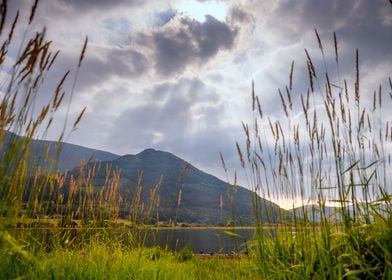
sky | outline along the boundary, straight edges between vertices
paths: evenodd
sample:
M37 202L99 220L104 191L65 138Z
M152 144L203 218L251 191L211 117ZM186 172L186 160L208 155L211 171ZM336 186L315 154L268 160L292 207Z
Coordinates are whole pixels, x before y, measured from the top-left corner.
M86 105L86 113L79 127L67 138L67 142L121 154L135 154L149 147L170 152L188 161L200 169L224 179L226 175L220 163L219 153L223 153L231 178L234 169L240 168L235 142L245 143L241 121L252 122L252 80L263 107L264 113L274 119L280 119L283 113L277 89L288 86L291 63L295 62L292 90L297 98L308 89L305 47L318 64L322 62L314 29L318 30L324 46L327 64L332 65L334 54L333 31L338 36L341 74L353 82L355 71L355 49L359 49L362 80L366 81L360 88L372 96L379 83L386 87L392 68L392 5L386 0L300 0L296 1L284 0L165 0L82 0L40 0L35 19L29 31L47 26L47 38L52 41L53 48L62 50L52 75L55 82L65 70L76 68L85 37L89 36L87 52L78 76L69 114L73 120ZM32 0L11 0L9 5L7 22L9 26L18 8L22 18L27 21ZM48 85L44 88L39 102L44 102L50 96L51 76ZM62 126L59 122L46 137L55 140ZM26 28L21 25L18 35L21 39ZM239 174L240 184L247 185L246 179ZM67 111L65 107L59 114L63 118ZM68 91L72 86L72 77L68 85Z

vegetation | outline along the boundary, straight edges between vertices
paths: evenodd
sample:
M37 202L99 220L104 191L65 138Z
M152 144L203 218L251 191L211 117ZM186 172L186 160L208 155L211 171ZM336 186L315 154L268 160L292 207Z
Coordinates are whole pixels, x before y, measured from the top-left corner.
M1 70L7 74L1 86L0 121L0 143L2 151L0 170L0 273L5 278L28 278L165 279L234 279L238 278L307 279L333 279L337 278L358 279L392 279L392 225L390 189L391 179L390 144L392 140L391 122L381 118L392 98L392 94L386 97L380 86L372 100L364 98L360 90L360 77L359 56L357 50L354 90L350 91L347 81L339 76L338 43L334 35L336 74L329 74L322 42L316 31L323 62L323 71L317 71L308 51L305 51L309 80L309 90L303 95L295 96L293 86L294 62L291 68L289 83L284 94L279 91L285 120L275 120L265 116L258 96L252 91L252 107L255 119L253 131L244 123L246 147L237 146L240 159L253 193L252 199L256 231L255 238L248 245L249 254L229 259L195 257L188 247L176 253L160 248L145 247L146 234L141 230L127 232L130 242L124 243L121 235L115 234L107 229L119 227L121 213L120 170L105 167L105 176L100 177L99 189L94 188L99 163L80 167L80 172L66 174L56 171L56 157L49 156L49 144L44 166L35 165L29 148L32 139L47 132L56 117L56 113L67 97L63 87L71 72L67 72L59 78L50 101L40 107L36 100L47 74L55 65L59 52L52 52L44 31L31 34L28 25L17 57L13 61L10 57L14 33L19 20L17 15L1 43L0 56ZM159 190L162 181L155 182L148 194L147 203L142 202L141 173L128 203L130 225L139 225L141 217L148 220L155 216L154 208L160 204ZM300 200L304 206L294 211L289 226L281 227L272 237L265 233L264 226L271 221L287 222L287 214L282 212L277 221L277 213L267 207L261 197L273 200ZM83 115L84 109L70 128L65 124L54 154L58 157L61 152L61 142L68 133L77 127ZM7 1L2 1L1 10L0 33L5 34L4 20L7 14ZM86 38L72 84L76 84L77 74L82 64L87 45ZM178 209L183 201L181 190L175 194ZM38 1L34 2L28 24L33 21ZM318 207L306 208L308 196ZM57 219L46 218L47 214L59 214ZM5 142L7 131L16 132ZM83 233L75 223L75 218L84 228ZM229 191L229 199L234 205L233 192ZM330 212L328 206L332 203L338 206ZM73 88L67 98L72 101ZM49 162L55 168L48 168Z
M297 201L303 205L293 211L294 219L292 230L283 232L275 239L266 238L261 230L264 221L260 218L263 212L258 196L253 195L253 204L258 223L257 237L253 244L258 256L261 274L267 278L330 279L350 278L371 279L388 279L392 278L391 183L391 150L392 134L390 121L383 118L386 109L391 107L392 93L386 94L381 85L374 93L373 99L361 93L359 53L356 49L354 89L350 91L348 81L340 76L339 63L338 42L334 33L334 56L336 64L336 74L328 69L325 50L319 35L316 29L316 36L322 58L321 63L322 70L318 70L312 60L309 52L305 50L309 81L309 86L305 94L296 95L293 86L294 61L289 74L289 84L285 89L285 93L278 91L282 106L283 118L275 120L263 113L261 103L253 87L252 94L254 122L253 132L247 124L243 124L247 146L243 150L237 143L237 148L241 163L255 194L260 194L265 198L277 201ZM392 83L389 77L389 86L392 91ZM308 203L317 204L309 208Z
M11 250L13 254L1 254L2 259L0 270L5 280L23 276L29 279L143 279L231 279L251 277L256 274L253 262L248 259L236 260L207 259L189 258L189 254L180 252L178 256L173 253L157 248L150 248L130 249L125 247L104 242L96 241L77 250L63 249L59 248L49 253L41 251L33 255L24 255Z

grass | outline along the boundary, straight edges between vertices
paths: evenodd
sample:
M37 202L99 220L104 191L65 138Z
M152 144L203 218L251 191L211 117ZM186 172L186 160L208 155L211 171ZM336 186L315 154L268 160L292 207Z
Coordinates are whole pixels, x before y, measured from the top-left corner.
M0 265L0 270L6 279L11 279L22 276L28 279L141 279L239 279L250 278L255 274L254 263L247 259L240 260L202 259L193 257L189 259L182 257L181 253L176 254L157 248L130 249L117 245L112 245L97 241L79 250L58 249L50 253L39 252L35 257L27 258L15 252L2 256L2 261Z
M145 235L139 233L132 244L122 244L119 237L91 229L96 227L137 226L141 221L148 221L159 202L159 182L151 189L148 204L141 200L141 173L130 204L121 206L130 209L129 221L125 222L119 219L121 197L119 192L120 172L108 167L104 187L97 191L92 184L96 166L87 171L82 164L79 174L69 175L55 172L56 159L45 158L54 168L33 165L29 148L30 140L44 134L51 126L58 110L68 97L68 112L77 78L87 47L87 38L81 52L70 93L66 94L63 87L71 72L61 75L48 103L40 106L35 103L46 76L55 64L58 53L51 50L51 42L46 40L44 30L30 35L29 27L34 18L38 0L32 7L19 55L11 61L7 54L12 45L13 35L19 20L17 15L2 44L0 55L1 69L9 74L1 84L0 123L0 146L4 149L0 166L0 271L3 278L53 279L235 279L392 279L392 238L390 152L392 137L392 123L383 117L392 100L392 95L380 86L370 101L361 91L359 54L356 50L354 83L351 91L348 81L340 76L338 45L335 33L333 38L336 69L332 74L325 59L327 52L317 31L316 36L321 55L321 71L313 61L310 51L304 50L309 80L308 90L303 95L294 91L294 62L290 69L288 86L277 95L282 105L282 118L276 119L263 113L263 104L252 86L252 99L253 125L243 124L246 146L236 145L240 161L254 194L252 198L256 228L255 238L248 244L249 253L247 257L232 259L198 259L187 248L177 253L144 246ZM265 235L264 228L270 224L260 217L270 210L263 208L258 195L271 200L295 200L303 203L292 216L280 216L282 225L273 237ZM80 123L84 109L69 128L67 118L59 138L57 156L61 151L60 142ZM76 239L69 238L73 220L79 220L88 233L77 235ZM50 224L53 231L50 235L34 234L34 227ZM7 16L7 0L1 4L1 19ZM12 137L6 141L6 131L12 131L24 138ZM62 218L54 222L44 216L57 214ZM328 204L339 205L332 214L328 212ZM18 232L11 229L22 225L28 229ZM307 202L316 204L308 213ZM0 23L0 31L6 34L5 27ZM178 207L181 203L181 191L178 195ZM228 195L236 194L234 189ZM392 83L389 77L390 91Z
M259 218L265 210L260 205L259 196L275 201L298 201L301 206L295 210L292 219L293 229L273 240L265 237L263 231L259 230L253 248L257 251L261 274L266 278L323 279L388 279L392 278L391 189L391 151L392 133L385 108L391 106L392 95L380 86L370 99L361 92L359 53L356 49L355 71L353 89L349 88L348 81L340 76L337 34L333 34L336 72L328 70L324 45L316 29L316 36L321 56L321 71L313 62L309 51L305 50L309 81L308 90L302 94L295 92L293 80L294 61L289 72L289 82L284 91L278 90L282 111L281 118L276 119L263 113L262 105L253 85L252 94L254 125L243 124L246 143L244 149L237 143L239 158L248 182L254 192L253 203L257 223L260 229L266 222ZM336 205L331 214L329 205ZM389 86L392 91L392 83L389 77ZM282 223L288 217L281 217ZM314 205L309 209L308 204Z

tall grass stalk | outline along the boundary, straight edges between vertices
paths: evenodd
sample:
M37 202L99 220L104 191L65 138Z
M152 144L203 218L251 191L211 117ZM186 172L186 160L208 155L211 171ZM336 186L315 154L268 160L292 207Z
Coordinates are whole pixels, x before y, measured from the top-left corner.
M327 67L324 45L316 29L316 37L321 55L322 67L318 69L312 59L309 51L305 49L305 54L309 83L307 91L302 94L296 94L293 85L294 62L289 73L289 84L284 91L278 90L282 110L280 119L267 118L252 83L252 108L254 119L253 131L247 124L243 124L246 146L243 148L236 144L241 164L254 194L253 203L258 229L257 237L253 245L257 250L261 272L268 278L331 279L359 277L363 278L386 279L392 278L391 183L390 162L392 142L391 121L386 118L387 108L391 106L392 94L387 95L381 86L375 91L373 101L361 89L364 83L360 79L359 50L355 51L354 85L351 91L348 81L340 76L338 42L334 33L334 53L337 72L332 74ZM290 201L298 207L292 210L291 224L286 231L279 232L276 238L265 238L261 228L267 221L260 219L264 211L257 195L281 203ZM280 223L285 223L288 217L282 214ZM389 83L392 91L391 78Z

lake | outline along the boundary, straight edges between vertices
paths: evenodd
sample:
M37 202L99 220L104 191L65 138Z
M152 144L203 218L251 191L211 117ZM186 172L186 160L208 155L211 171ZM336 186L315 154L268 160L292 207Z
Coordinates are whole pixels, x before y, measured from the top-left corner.
M148 247L159 246L174 251L180 251L183 247L188 247L192 249L194 253L227 253L234 252L238 253L247 251L248 242L255 236L255 228L236 228L235 230L230 228L196 228L153 228L145 229L123 228L79 228L77 239L78 244L84 242L99 231L100 235L109 237L121 242L126 245L134 246L142 244ZM15 228L9 230L10 234L14 236L18 239L28 239L32 238L39 241L43 244L47 244L48 250L53 246L54 240L60 236L67 238L71 235L71 229L43 228L33 228L29 229ZM269 236L274 236L277 229L264 229L264 233Z
M255 234L255 229L238 229L234 230L230 229L204 228L199 229L195 228L187 229L180 229L176 228L174 229L161 229L154 231L149 230L145 245L148 246L153 246L157 245L164 248L167 248L173 251L178 251L185 247L190 247L194 253L218 253L243 252L247 251L247 243Z

